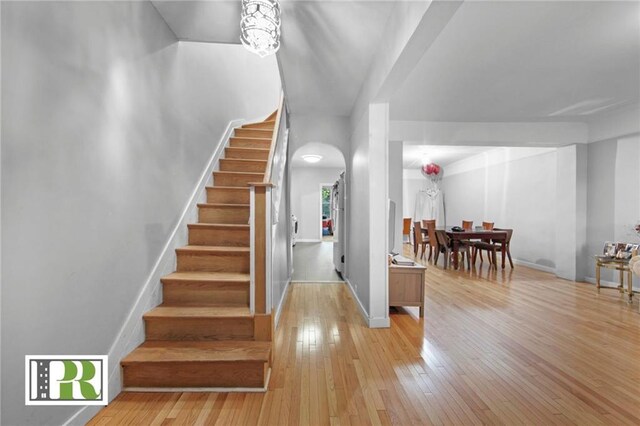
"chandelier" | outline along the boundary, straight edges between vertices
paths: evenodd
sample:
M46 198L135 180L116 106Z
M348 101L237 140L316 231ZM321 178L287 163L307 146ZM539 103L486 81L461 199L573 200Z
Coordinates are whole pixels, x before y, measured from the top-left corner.
M278 0L242 0L241 27L241 38L242 43L248 50L257 54L261 57L264 57L274 53L279 49L280 43L280 6Z

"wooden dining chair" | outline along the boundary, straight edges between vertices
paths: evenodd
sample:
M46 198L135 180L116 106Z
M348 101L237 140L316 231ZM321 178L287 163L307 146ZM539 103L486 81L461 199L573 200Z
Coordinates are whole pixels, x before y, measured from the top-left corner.
M434 246L437 245L437 241L433 240L429 234L428 233L429 225L432 224L435 230L436 219L431 219L433 220L421 220L422 224L423 236L427 235L426 236L426 240L425 240L429 246L429 255L428 260L431 260Z
M405 242L411 243L411 223L412 219L410 218L403 218L403 242L407 243Z
M444 267L446 270L451 259L453 253L452 244L449 240L449 238L444 230L435 230L435 232L438 244L438 249L435 255L434 264L437 264L438 259L441 252L445 257ZM464 265L464 259L466 256L467 266L471 270L471 255L470 246L465 244L458 244L458 253L462 254L463 258L462 264Z
M462 228L467 231L469 231L473 229L473 221L467 221L463 220L462 223Z
M439 249L438 246L438 241L436 235L436 224L435 220L429 220L427 221L423 221L423 223L426 222L426 226L428 238L429 252L429 256L428 260L431 261L432 257L434 257L434 252L436 257Z
M481 249L480 252L476 247L476 243L472 243L472 262L475 267L475 263L478 252L479 251L480 259L481 264L484 261ZM494 222L487 222L483 221L482 226L483 230L493 230L494 226ZM481 242L483 242L487 243L491 241L485 240Z
M418 248L421 247L422 249L422 254L419 258L424 258L428 242L422 233L422 229L420 221L414 221L414 255L417 256L418 254Z
M494 228L494 222L484 222L483 220L482 226L483 230L493 230Z
M475 265L476 256L479 251L482 264L482 251L486 251L489 259L490 265L497 269L497 253L500 252L504 258L505 253L502 253L502 246L501 241L495 240L486 242L484 241L474 243L474 254L472 262ZM514 268L510 252L510 243L513 232L513 229L508 229L494 228L495 231L505 231L507 234L505 242L505 251L512 269Z

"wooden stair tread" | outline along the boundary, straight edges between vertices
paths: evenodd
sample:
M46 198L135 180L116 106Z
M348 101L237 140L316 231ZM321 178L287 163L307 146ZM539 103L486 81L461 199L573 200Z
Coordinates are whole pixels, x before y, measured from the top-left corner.
M239 139L255 141L266 141L271 142L272 140L272 138L262 138L258 137L240 136L234 136L230 138L233 139Z
M231 208L244 207L249 208L251 204L239 204L217 203L198 203L197 205L198 207L209 208Z
M149 341L142 344L122 360L122 365L144 362L208 362L255 361L268 362L271 349L271 343L262 341Z
M268 148L264 148L244 147L227 147L226 149L239 150L256 151L267 152L271 150Z
M233 191L249 191L250 187L243 187L223 186L207 186L206 189L212 189L226 191L224 190ZM242 160L240 159L231 159L234 160ZM249 161L257 161L255 160L246 160Z
M272 120L268 119L264 121L247 123L246 123L241 126L247 126L265 124L274 124L275 126L275 119Z
M220 246L208 246L192 245L188 245L176 249L177 252L188 253L200 253L205 254L212 253L210 254L219 253L236 253L241 254L250 252L250 247Z
M184 272L174 272L160 279L164 282L181 282L185 283L198 282L237 282L242 283L250 281L250 274L246 273L232 272L209 272L188 271Z
M193 223L186 225L191 229L196 228L200 229L204 229L233 230L245 230L250 229L250 225L246 224L242 224L210 223ZM237 204L233 206L238 206Z
M228 158L230 159L224 158L226 159L221 159L221 161L241 162L252 163L264 163L266 166L267 160L249 159L244 159Z
M216 174L235 175L241 176L239 175L263 176L265 172L248 172L228 171L215 171L212 173Z
M245 306L196 307L194 306L169 306L161 305L144 314L144 319L165 318L212 318L229 317L233 318L244 317L248 318L252 317L249 307Z

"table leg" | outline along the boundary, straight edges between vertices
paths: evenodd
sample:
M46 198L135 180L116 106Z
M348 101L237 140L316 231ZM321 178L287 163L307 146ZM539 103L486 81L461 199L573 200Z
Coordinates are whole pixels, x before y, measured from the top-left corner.
M596 286L598 293L600 290L600 266L596 261L596 269L595 273L596 277Z
M419 309L419 317L424 317L424 306L420 306Z
M455 270L457 270L459 261L458 256L459 243L457 239L453 239L452 245L453 253L453 266Z
M632 272L630 269L628 272L628 303L632 303L633 301L633 289L632 284L633 286L633 279Z
M624 294L624 274L623 270L620 269L619 272L619 279L620 283L618 287L619 290L622 295Z
M502 269L505 269L505 264L506 244L506 240L503 240L501 243L502 259L502 263L501 265Z

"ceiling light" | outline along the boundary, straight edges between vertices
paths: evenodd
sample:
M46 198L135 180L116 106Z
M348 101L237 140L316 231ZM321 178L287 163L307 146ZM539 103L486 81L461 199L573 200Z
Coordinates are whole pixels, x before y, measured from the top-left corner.
M242 0L241 27L241 34L240 38L243 45L250 51L264 57L274 53L279 49L280 43L280 6L278 0Z
M315 163L319 162L322 158L322 156L321 155L309 154L305 154L307 155L302 155L303 160L309 163Z

